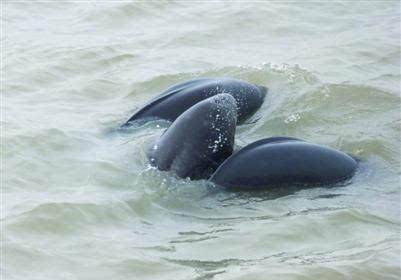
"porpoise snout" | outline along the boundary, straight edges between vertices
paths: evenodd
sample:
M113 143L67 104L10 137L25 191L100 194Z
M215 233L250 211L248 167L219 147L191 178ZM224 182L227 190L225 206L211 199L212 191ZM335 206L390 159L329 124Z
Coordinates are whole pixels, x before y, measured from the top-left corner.
M263 86L258 86L260 90L263 100L267 94L269 89L267 87Z

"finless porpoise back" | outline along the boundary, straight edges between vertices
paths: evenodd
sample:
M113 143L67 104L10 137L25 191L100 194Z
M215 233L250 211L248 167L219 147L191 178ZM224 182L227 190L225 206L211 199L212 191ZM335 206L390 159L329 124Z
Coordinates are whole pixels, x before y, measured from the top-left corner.
M210 97L223 93L229 94L234 97L237 107L237 121L240 123L247 119L259 109L263 102L268 89L266 87L260 86L236 79L226 78L200 78L177 84L169 88L160 95L153 99L147 104L136 112L123 126L127 126L136 121L145 121L155 119L161 119L173 122L185 111L197 103Z

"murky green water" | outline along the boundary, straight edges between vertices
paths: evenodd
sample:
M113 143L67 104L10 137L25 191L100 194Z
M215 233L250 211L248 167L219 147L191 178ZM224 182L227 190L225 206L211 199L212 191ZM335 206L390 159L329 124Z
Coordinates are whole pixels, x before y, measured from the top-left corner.
M5 279L310 279L400 279L400 5L398 1L283 2L136 2L60 3L26 1L21 3L6 2L2 4L2 168L2 256L1 273ZM237 144L243 145L264 137L282 135L294 136L359 155L365 160L350 185L343 187L310 189L274 199L267 193L250 194L230 193L212 189L203 181L195 182L175 179L172 175L149 168L145 154L147 147L167 126L163 123L151 123L124 133L116 130L137 108L171 84L202 76L209 77L229 76L268 86L271 92L254 118L258 122L238 127Z

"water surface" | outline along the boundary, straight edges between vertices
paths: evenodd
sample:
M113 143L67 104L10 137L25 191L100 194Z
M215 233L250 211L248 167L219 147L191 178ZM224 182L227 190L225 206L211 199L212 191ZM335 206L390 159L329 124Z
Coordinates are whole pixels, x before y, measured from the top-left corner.
M2 166L2 274L5 279L322 279L400 279L400 5L398 1L280 2L75 2L29 2L3 2L2 21ZM269 87L270 92L262 107L249 123L237 128L237 145L242 146L264 137L279 135L297 137L355 154L364 159L357 174L347 186L308 189L277 198L268 193L228 193L209 185L204 181L193 182L175 178L172 174L150 169L145 155L147 147L167 128L167 123L155 122L125 131L115 130L144 103L172 84L198 77L234 77Z

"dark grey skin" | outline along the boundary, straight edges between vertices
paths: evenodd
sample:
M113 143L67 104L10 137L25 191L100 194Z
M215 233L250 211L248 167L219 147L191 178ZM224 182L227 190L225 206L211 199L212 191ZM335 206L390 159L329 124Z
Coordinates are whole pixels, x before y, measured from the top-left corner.
M233 151L234 140L237 118L236 101L230 94L219 94L202 101L194 105L178 117L159 139L156 143L150 150L148 155L152 165L163 171L171 171L181 178L200 179L207 179L225 159L231 155Z
M234 97L237 105L237 122L241 123L255 113L258 108L262 105L267 91L266 87L256 85L239 80L227 78L201 78L174 85L152 100L142 108L135 113L123 126L127 126L136 121L145 121L155 119L161 119L173 122L185 111L197 103L205 99L220 93L228 93Z
M296 186L309 187L339 183L351 178L355 172L358 164L354 158L347 154L329 147L310 143L295 138L283 137L274 137L257 141L243 148L228 158L215 172L209 180L216 184L234 190L267 190L285 186Z

